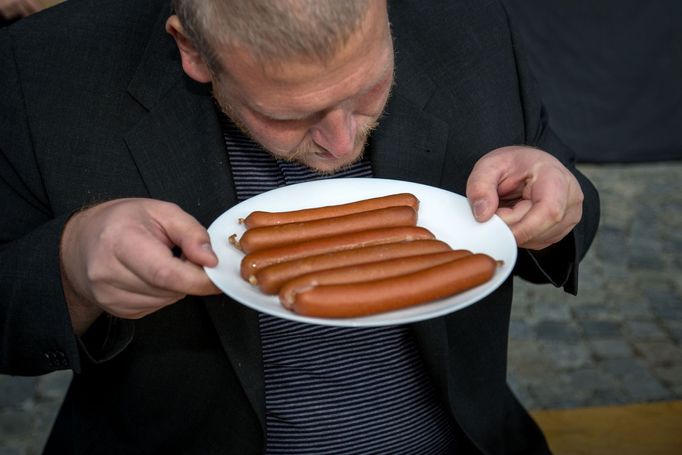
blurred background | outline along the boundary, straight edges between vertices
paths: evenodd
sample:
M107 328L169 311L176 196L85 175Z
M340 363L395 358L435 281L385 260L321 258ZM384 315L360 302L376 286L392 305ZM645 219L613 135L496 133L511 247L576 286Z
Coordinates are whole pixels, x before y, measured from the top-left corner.
M577 154L580 168L600 190L602 213L598 236L580 267L579 296L570 296L551 286L530 285L517 279L509 342L509 383L546 431L557 454L682 454L682 215L682 3L678 0L637 1L537 0L504 0L519 44L524 49L549 112L552 127ZM37 378L0 376L0 455L39 454L72 373L60 372Z

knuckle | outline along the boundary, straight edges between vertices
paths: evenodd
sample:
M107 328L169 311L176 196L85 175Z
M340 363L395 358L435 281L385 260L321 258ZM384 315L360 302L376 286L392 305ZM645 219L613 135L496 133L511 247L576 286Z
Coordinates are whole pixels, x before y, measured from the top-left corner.
M578 205L582 205L584 201L585 197L583 191L580 189L578 189L576 196L576 204Z
M527 245L530 241L532 237L529 231L525 228L517 228L515 232L515 235L517 242L518 245L521 246Z
M104 267L101 261L93 261L86 265L86 266L84 275L88 283L95 289L107 283L110 277L110 270L108 267Z
M178 212L182 210L179 205L173 202L163 201L157 201L157 209L163 214L168 216L177 214Z
M167 289L173 286L172 285L177 283L178 278L171 267L164 265L158 265L154 270L152 274L151 280L151 284L158 288Z
M563 220L565 216L565 211L563 206L559 203L555 203L547 205L547 214L548 218L552 223L557 224Z

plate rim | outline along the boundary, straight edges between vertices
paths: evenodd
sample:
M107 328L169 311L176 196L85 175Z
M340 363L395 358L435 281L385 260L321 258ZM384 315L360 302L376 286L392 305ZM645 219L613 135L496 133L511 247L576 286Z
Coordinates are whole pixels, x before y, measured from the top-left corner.
M506 281L511 274L517 258L517 246L511 230L496 214L491 219L483 223L475 223L493 225L502 229L499 235L507 236L507 241L514 243L507 245L512 257L506 257L505 263L491 281L497 283L482 290L480 286L448 298L406 308L363 317L349 318L318 318L299 315L280 306L277 296L260 295L270 300L276 299L278 307L277 311L241 297L240 293L226 289L220 278L219 268L221 264L215 267L204 267L209 279L226 295L240 304L252 309L269 315L302 323L330 326L349 327L377 327L413 323L443 316L468 307L487 297ZM402 180L369 177L345 177L313 180L284 186L258 194L232 206L217 217L207 229L216 254L223 250L230 233L216 232L225 223L234 224L238 218L237 213L246 207L249 213L254 210L262 210L262 208L251 208L252 205L258 205L264 200L268 200L275 196L292 192L296 193L302 188L320 186L342 186L350 182L359 187L363 182L380 189L372 188L369 192L392 194L399 192L424 192L433 193L459 201L466 200L465 196L442 188L421 183ZM440 308L436 305L455 298L465 300L474 290L478 294L474 300ZM292 210L298 208L317 207L321 204L302 201L301 203L291 203L276 210ZM333 197L334 201L321 203L327 205L331 205L358 200L357 195L346 197ZM405 187L399 190L382 191L381 188L394 186ZM216 247L216 242L221 240L225 242ZM248 286L247 282L238 277L241 282ZM410 315L401 319L400 314ZM425 202L420 198L420 206ZM363 197L374 197L372 194Z

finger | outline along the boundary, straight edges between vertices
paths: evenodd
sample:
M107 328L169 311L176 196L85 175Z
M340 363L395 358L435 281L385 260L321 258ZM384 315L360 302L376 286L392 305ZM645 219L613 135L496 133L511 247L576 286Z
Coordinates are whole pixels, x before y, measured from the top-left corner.
M539 250L547 247L562 240L565 236L569 234L578 223L582 216L582 206L578 205L570 208L566 213L561 223L559 223L550 228L539 236L527 242L525 248Z
M17 6L13 4L11 4L4 7L4 8L0 13L1 16L9 20L13 19L20 16L22 14L21 13Z
M480 160L474 167L468 179L466 189L466 194L473 212L475 218L479 221L486 221L494 214L498 207L499 202L498 193L498 185L502 178L503 173L502 169L484 160Z
M207 230L193 217L174 204L164 203L158 209L157 220L160 224L165 234L171 242L181 248L184 256L190 261L198 265L212 267L217 265L218 260L210 244L210 239Z
M27 16L34 13L39 11L42 9L39 3L36 2L32 0L25 0L21 2L20 1L21 7L21 11L23 16Z
M528 212L532 207L532 202L528 200L519 200L514 206L510 207L499 207L496 213L509 227L519 222Z
M221 293L209 279L202 267L192 262L183 260L173 256L169 248L161 242L155 239L151 241L147 239L146 243L130 242L131 248L135 248L135 251L128 251L118 256L122 264L128 268L131 272L149 285L153 287L191 295L208 295ZM145 244L144 248L133 246Z
M36 12L40 11L45 8L44 7L42 3L40 1L36 0L26 0L25 3L26 4L28 8L30 8L32 12Z
M548 238L565 229L565 223L563 223L565 216L565 207L563 198L550 201L549 200L541 201L534 203L529 211L516 223L511 228L519 246L526 247L534 242L543 242Z
M19 2L17 6L17 12L19 16L24 17L28 16L36 11L32 6L30 3L23 2Z

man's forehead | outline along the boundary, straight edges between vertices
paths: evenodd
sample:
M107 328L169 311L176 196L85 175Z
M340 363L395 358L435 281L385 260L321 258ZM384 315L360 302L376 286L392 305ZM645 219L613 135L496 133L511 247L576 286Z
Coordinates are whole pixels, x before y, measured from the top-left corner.
M308 58L282 58L271 61L263 61L255 56L244 47L225 48L221 56L225 74L221 86L228 91L231 97L240 97L242 102L248 101L251 106L260 111L267 111L273 104L280 108L286 106L277 106L279 100L284 104L288 102L305 106L314 105L316 101L332 100L336 97L346 97L369 91L374 86L392 75L393 65L393 46L387 19L384 14L382 26L382 17L374 17L373 27L363 27L358 35L353 35L333 57L325 61L320 61ZM291 106L291 114L295 113L295 106Z
M237 64L242 60L234 59L228 65L227 78L222 86L229 94L255 110L274 118L286 110L286 117L304 116L308 113L351 97L362 96L387 79L391 79L393 72L393 50L389 39L386 42L369 49L367 55L356 56L326 65L298 61L280 62L275 66L255 64L247 66Z

